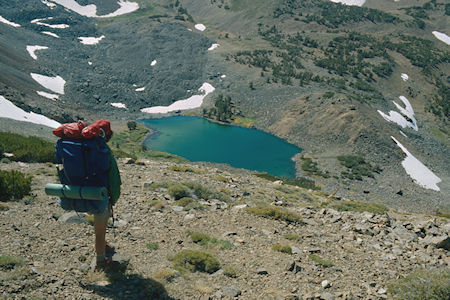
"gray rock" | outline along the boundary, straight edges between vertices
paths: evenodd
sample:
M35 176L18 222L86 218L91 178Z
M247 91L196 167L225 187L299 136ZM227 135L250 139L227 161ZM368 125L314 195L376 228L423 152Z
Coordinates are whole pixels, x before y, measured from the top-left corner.
M268 271L264 268L261 268L257 269L256 273L259 275L267 275L268 273Z
M66 223L79 224L86 223L85 216L87 215L83 213L71 212L70 212L62 215L58 220L60 222Z
M226 286L228 287L224 287L223 290L224 294L228 296L233 298L238 296L242 294L241 290L234 286Z
M327 293L323 293L320 295L320 299L327 300L335 300L335 296L330 293L326 292Z
M437 239L436 247L438 248L442 248L446 250L450 251L450 237L448 236L442 236L438 241Z
M301 272L302 268L301 267L298 263L298 262L293 260L289 263L288 264L286 270L294 273L295 274L299 272Z
M181 206L171 206L172 210L176 212L182 212L184 208Z
M195 215L193 214L188 214L184 217L184 221L190 221L194 219L195 219Z
M297 248L299 247L291 246L292 252L294 254L296 254L301 255L302 253L301 249Z
M331 287L331 283L327 280L325 280L321 282L322 287L326 289L326 288L330 288Z
M391 233L391 234L399 239L399 240L407 242L412 242L410 241L416 242L419 240L418 239L417 235L413 232L408 230L404 227L402 225L398 225L394 227Z

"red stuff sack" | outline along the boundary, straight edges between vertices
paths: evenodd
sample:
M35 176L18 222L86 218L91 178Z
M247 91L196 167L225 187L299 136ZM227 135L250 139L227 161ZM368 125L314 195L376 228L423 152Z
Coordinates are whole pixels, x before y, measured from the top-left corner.
M89 125L85 122L75 122L73 123L67 123L60 126L52 131L53 134L58 137L63 138L68 138L79 139L83 138L82 134L82 130Z
M87 127L83 129L81 133L83 137L89 139L94 137L103 136L108 141L112 134L113 133L110 126L110 122L106 120L98 120L93 123Z

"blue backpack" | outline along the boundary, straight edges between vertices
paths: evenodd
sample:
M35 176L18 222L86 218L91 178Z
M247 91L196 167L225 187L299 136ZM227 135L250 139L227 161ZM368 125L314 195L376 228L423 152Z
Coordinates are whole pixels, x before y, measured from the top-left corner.
M62 138L58 140L55 147L56 161L59 164L63 164L63 170L58 170L58 174L61 184L81 186L103 186L108 188L108 172L110 168L110 151L103 137L95 137L91 139L78 139ZM103 213L108 205L108 199L102 200L90 200L82 199L80 194L80 199L61 198L61 207L65 210L74 210L78 212L89 212L95 214Z

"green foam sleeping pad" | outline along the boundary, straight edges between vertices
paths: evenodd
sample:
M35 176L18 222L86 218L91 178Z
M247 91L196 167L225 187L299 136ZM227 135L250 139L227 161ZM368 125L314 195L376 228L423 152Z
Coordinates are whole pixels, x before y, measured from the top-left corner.
M104 187L82 186L67 185L50 183L45 185L45 192L47 195L67 198L74 199L97 200L108 200L108 190Z

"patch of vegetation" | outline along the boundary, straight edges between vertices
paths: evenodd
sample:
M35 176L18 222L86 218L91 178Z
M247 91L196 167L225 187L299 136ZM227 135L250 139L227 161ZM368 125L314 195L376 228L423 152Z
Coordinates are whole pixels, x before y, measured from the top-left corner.
M298 234L288 233L283 235L284 238L292 241L300 241L301 239L301 238Z
M206 246L211 239L212 238L208 235L203 233L197 232L188 232L188 233L190 237L193 242L199 244L203 246Z
M168 160L180 163L186 162L187 160L176 155L171 154L163 152L148 149L142 144L148 134L150 133L150 130L140 123L136 123L136 127L131 130L126 130L119 132L115 132L111 139L109 143L113 154L116 157L127 157L132 158L135 160L139 158L153 159Z
M165 206L163 202L160 200L158 200L154 199L156 200L151 200L149 204L150 206L151 207L152 207L157 210L161 209Z
M329 28L336 28L342 25L361 22L384 23L395 23L400 22L398 18L392 14L386 13L380 10L356 6L349 6L339 3L335 3L327 1L307 0L302 1L284 0L274 11L274 17L277 18L282 15L296 16L300 20L306 23L315 22L318 24L323 25Z
M345 155L341 156L336 157L340 163L347 168L347 171L343 171L341 174L343 178L347 178L353 180L362 180L363 176L374 178L374 173L379 173L382 171L379 167L371 165L370 163L366 162L364 158L360 156L354 155Z
M15 161L28 162L49 162L56 163L55 152L55 143L38 137L31 136L27 137L17 134L5 132L0 132L0 146L1 154L5 153L11 153L14 155L8 159Z
M448 269L444 270L433 270L421 269L423 270L418 270L410 274L403 278L390 283L388 287L389 292L393 294L393 299L404 299L415 300L424 299L433 300L450 299L450 272Z
M332 98L335 94L335 93L331 91L328 91L323 94L323 98L327 99Z
M434 46L434 42L413 36L401 35L399 42L394 42L386 43L386 45L389 49L394 50L400 53L410 60L412 64L421 68L423 73L428 76L431 72L438 64L450 61L450 57L447 52L441 50Z
M16 267L17 266L23 266L26 262L23 258L12 256L0 256L0 269L5 270L10 270Z
M176 201L177 205L184 207L186 207L195 201L194 200L194 199L190 197L184 197Z
M316 161L315 163L311 158L305 158L302 154L301 158L302 162L301 167L304 172L308 175L311 176L315 175L318 176L325 178L329 178L330 176L328 171L324 172L320 170L317 166L318 165Z
M146 244L146 248L152 251L160 249L159 248L159 247L157 243L155 242L151 242L153 243L148 243Z
M168 194L176 200L178 200L185 197L189 197L191 193L190 192L189 188L184 185L180 183L172 183L168 188Z
M315 182L312 180L302 177L291 178L283 177L279 177L266 173L255 173L256 176L273 182L274 181L278 181L280 180L285 184L302 187L302 188L316 190L320 190L320 187L316 186Z
M199 250L183 250L174 256L173 261L174 266L179 268L186 269L192 272L198 271L203 272L209 273L213 273L220 269L220 263L217 258L216 258L211 254L207 252Z
M283 208L270 205L267 205L267 206L259 208L246 208L247 212L260 216L267 218L283 221L290 223L303 224L301 217L297 214L293 212Z
M189 188L195 196L196 196L200 199L208 200L209 199L217 199L225 202L229 201L229 197L225 190L223 190L219 191L202 185L198 183L188 182L182 183Z
M170 167L170 170L178 172L189 172L197 174L204 174L204 171L193 167L192 166L184 165L174 165Z
M219 94L215 99L215 103L213 107L209 109L203 108L203 115L205 118L219 120L217 121L228 123L232 123L235 117L238 113L234 101L233 102L230 96L223 97L223 94Z
M0 201L18 200L29 194L31 190L32 177L26 175L19 171L14 170L8 171L0 171Z
M168 268L160 270L154 274L153 275L152 277L161 282L171 282L175 277L176 279L177 275L175 271L170 269L166 269Z
M383 214L389 211L389 208L382 204L377 203L365 202L353 200L346 201L342 200L338 202L332 202L327 205L327 206L339 211L350 211L363 212L367 212L375 214Z
M233 267L229 266L225 266L223 269L224 271L224 275L231 278L235 278L237 277L237 273L235 269Z
M226 177L221 175L216 175L218 176L213 177L213 181L214 180L222 182L227 182L230 180Z
M255 126L257 120L253 118L240 116L235 116L234 120L233 121L233 125L249 128L251 128Z
M292 254L292 248L288 245L286 245L276 244L272 246L272 250L284 253L291 254Z
M233 244L230 242L226 240L222 240L215 238L203 233L197 232L188 232L188 233L190 237L193 242L206 247L214 248L218 248L221 250L227 250L233 248Z
M311 254L307 257L311 260L317 264L318 264L326 268L326 267L330 267L334 266L334 263L332 261L324 259L319 256L315 254Z

